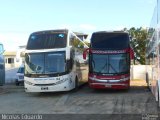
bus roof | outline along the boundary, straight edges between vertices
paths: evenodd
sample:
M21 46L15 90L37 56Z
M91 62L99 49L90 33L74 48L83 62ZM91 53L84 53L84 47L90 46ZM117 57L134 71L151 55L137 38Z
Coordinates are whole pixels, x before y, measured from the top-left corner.
M58 32L65 33L66 33L70 30L68 29L56 29L54 30L46 30L33 32L32 34L40 34L45 33L43 34L49 33L56 32L60 33Z
M124 34L122 33L127 34L129 33L125 31L96 31L98 32L94 32L93 34L102 33L114 33L112 34L117 33Z

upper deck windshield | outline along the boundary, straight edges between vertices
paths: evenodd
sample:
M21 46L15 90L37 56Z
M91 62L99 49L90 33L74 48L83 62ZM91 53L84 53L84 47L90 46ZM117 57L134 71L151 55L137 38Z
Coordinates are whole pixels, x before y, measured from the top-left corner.
M27 54L26 52L25 59L26 63L25 64L25 75L33 74L31 75L38 74L56 74L63 73L67 70L66 69L65 52L63 51L59 52L55 52L39 53L29 53Z
M98 33L93 33L93 34L91 38L91 48L94 49L111 49L115 50L118 49L116 50L120 49L119 50L128 48L129 46L129 35L127 33L123 33L109 32L96 32Z
M121 74L128 73L130 69L129 68L130 64L129 59L129 54L127 53L123 54L125 53L121 54L92 54L91 60L90 63L91 61L91 66L90 71L95 72L93 73L108 74Z
M58 48L62 48L66 47L67 43L67 33L61 32L40 32L36 33L31 34L31 36L29 38L28 43L26 48L29 50L42 49L49 49Z

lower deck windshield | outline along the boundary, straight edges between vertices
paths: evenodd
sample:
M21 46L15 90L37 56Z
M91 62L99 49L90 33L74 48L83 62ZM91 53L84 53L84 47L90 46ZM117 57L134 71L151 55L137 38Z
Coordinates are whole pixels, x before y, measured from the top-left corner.
M128 55L128 53L124 53L122 54L91 54L90 65L90 72L102 74L114 75L115 74L122 74L129 73L130 69L129 53Z
M25 75L30 74L51 74L64 73L66 70L66 66L65 53L64 51L62 52L55 52L39 53L26 53L25 58Z

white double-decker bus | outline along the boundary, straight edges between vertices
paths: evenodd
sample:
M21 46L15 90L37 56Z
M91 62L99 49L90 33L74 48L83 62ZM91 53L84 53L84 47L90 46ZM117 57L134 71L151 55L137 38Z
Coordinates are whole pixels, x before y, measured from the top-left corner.
M148 85L149 88L155 97L158 102L159 107L160 105L160 0L157 0L157 4L155 8L153 16L151 22L150 27L148 31L148 39L146 51L146 81Z
M73 89L77 89L79 85L84 83L87 82L88 68L87 63L88 65L88 60L83 60L83 53L84 49L88 48L88 46L72 32L69 30L65 29L61 29L59 30L51 30L36 32L32 33L29 38L26 48L25 53L25 66L24 81L25 91L28 92L42 92L63 91L68 91Z

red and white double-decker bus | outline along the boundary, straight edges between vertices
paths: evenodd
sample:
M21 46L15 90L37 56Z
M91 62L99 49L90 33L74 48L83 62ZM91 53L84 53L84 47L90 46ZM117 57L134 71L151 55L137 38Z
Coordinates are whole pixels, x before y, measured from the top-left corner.
M133 58L133 52L130 46L130 38L128 33L127 32L119 31L114 31L110 32L104 31L99 31L101 32L96 32L92 34L91 40L90 47L89 49L85 51L84 52L84 58L85 60L86 56L87 51L88 51L89 55L89 67L88 82L90 87L96 89L109 89L107 88L114 89L128 89L130 86L130 62L132 56Z

